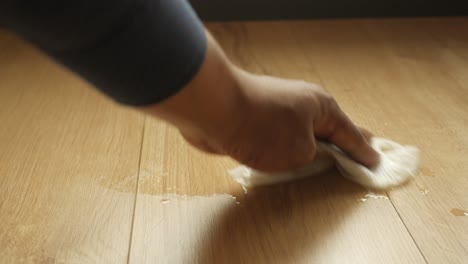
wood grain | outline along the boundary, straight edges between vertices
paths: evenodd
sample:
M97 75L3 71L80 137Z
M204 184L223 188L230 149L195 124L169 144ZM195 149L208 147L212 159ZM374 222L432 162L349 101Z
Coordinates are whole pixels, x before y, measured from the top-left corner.
M5 32L0 32L0 221L0 263L127 263L143 126L143 116L117 107L91 89L85 83L56 65L28 45Z
M131 252L131 263L151 263L157 260L163 263L364 263L397 263L403 260L408 263L425 263L424 259L390 201L384 199L361 202L367 191L346 181L333 172L297 183L251 191L246 196L239 188L234 189L226 172L234 165L224 160L199 153L189 148L174 131L162 124L155 123L146 127L142 158L140 179ZM249 70L256 72L323 83L318 67L305 55L302 43L292 30L297 23L252 23L210 24L210 28L234 62ZM360 122L365 124L372 116L362 114ZM324 46L315 46L315 53L323 52ZM305 43L310 48L313 43Z
M352 23L331 22L322 24L297 23L292 29L308 60L314 64L325 85L338 99L344 109L356 120L378 134L398 141L417 145L422 151L421 173L413 183L400 189L390 192L392 202L428 263L465 263L468 258L468 219L456 217L450 212L454 208L467 208L468 164L466 157L468 149L466 134L468 127L468 87L465 81L468 65L465 57L468 46L466 35L460 33L468 28L467 18L453 18L445 20L424 19L356 21ZM324 47L318 52L314 47Z
M424 153L422 165L424 170L413 186L392 195L394 203L401 216L429 263L466 263L468 259L468 217L458 218L450 212L455 208L468 209L468 159L468 139L466 135L468 128L468 81L467 77L468 61L468 37L462 31L468 29L468 19L464 18L448 22L432 20L409 23L405 20L381 22L369 25L368 29L379 44L383 56L388 56L390 65L398 65L399 77L394 79L394 84L405 88L409 91L408 97L413 103L398 114L405 117L406 121L395 119L394 125L401 126L406 122L414 122L410 125L416 128L406 132L409 141L416 143ZM423 200L418 190L429 190ZM380 30L375 30L376 25Z
M377 135L419 146L422 154L420 173L412 183L386 193L391 199L363 199L368 191L342 178L335 170L316 177L282 185L248 190L247 195L225 172L238 164L228 158L202 154L186 144L175 129L157 120L114 105L83 82L10 34L0 33L0 263L319 263L466 263L468 256L468 200L467 156L468 152L468 22L467 18L347 20L230 23L214 23L207 25L234 62L250 71L319 83L329 91L356 123L368 128Z

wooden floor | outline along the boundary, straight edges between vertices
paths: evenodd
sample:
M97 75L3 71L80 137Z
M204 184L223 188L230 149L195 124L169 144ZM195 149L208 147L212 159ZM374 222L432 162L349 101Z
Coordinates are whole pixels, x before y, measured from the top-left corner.
M421 172L412 183L384 194L390 199L365 197L368 191L344 179L335 171L299 182L244 192L225 172L237 164L229 159L205 155L190 148L171 127L134 111L114 105L83 82L10 34L0 32L0 263L328 263L468 263L468 171L468 18L418 19L350 20L336 21L229 23L208 25L235 63L255 72L305 80L321 84L333 95L355 122L372 130L375 134L405 143L418 145L422 154Z

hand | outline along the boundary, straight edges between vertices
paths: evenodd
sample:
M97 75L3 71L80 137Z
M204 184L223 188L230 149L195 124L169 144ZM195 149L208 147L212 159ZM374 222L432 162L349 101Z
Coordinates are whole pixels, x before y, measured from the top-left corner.
M319 86L302 81L290 80L250 74L237 69L237 77L240 89L245 96L243 102L238 104L237 111L228 119L224 123L230 122L236 124L228 129L222 124L218 124L218 128L203 136L197 136L180 130L185 139L196 147L206 152L228 155L238 161L256 169L264 171L280 171L300 166L312 162L315 156L316 144L316 138L333 143L357 161L368 167L375 166L379 160L379 156L370 146L368 142L371 134L365 130L356 127L341 110L335 100Z

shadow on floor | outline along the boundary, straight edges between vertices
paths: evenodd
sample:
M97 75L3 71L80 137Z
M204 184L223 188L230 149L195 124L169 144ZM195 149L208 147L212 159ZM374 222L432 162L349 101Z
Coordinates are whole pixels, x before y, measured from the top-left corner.
M358 201L363 192L362 188L344 179L335 170L319 176L301 181L276 186L256 188L244 196L237 207L229 207L218 217L219 221L215 223L210 223L210 228L201 239L200 248L196 251L198 256L193 257L200 263L289 263L300 262L305 258L317 259L321 245L338 230L343 221L355 207L360 205Z

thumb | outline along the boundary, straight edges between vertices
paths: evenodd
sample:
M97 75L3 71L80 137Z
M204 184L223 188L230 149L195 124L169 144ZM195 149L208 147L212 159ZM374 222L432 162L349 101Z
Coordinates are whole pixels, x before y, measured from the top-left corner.
M336 105L333 110L329 112L328 116L324 118L313 127L317 137L328 141L334 144L353 159L367 167L373 167L377 165L380 159L379 155L370 145L368 141L369 136L368 134L364 135L361 129L354 125L353 123L345 113Z

